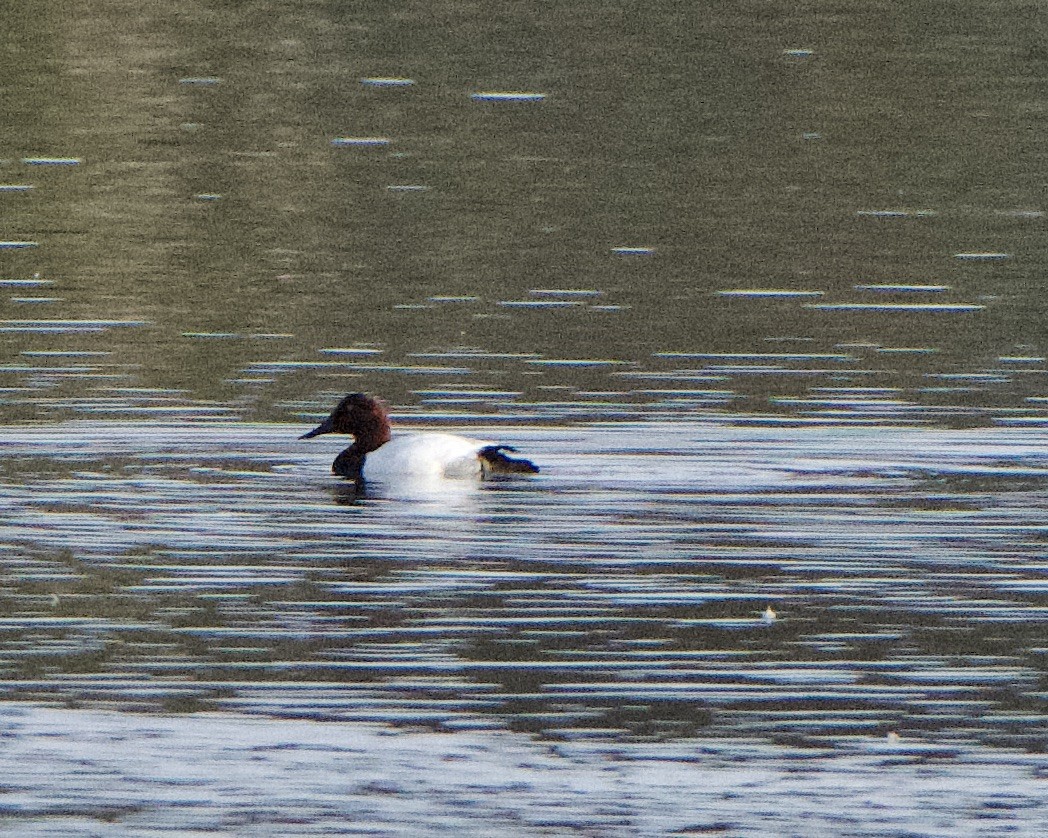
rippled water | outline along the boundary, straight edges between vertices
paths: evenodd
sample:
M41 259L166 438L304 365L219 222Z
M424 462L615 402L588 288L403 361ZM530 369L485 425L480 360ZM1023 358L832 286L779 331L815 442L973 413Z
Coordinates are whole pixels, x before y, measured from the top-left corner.
M740 740L641 744L627 752L601 743L561 742L549 747L519 735L466 731L453 734L288 720L278 723L222 714L168 717L21 708L0 717L0 765L19 785L5 788L0 809L6 827L28 835L256 834L505 835L649 836L710 833L746 836L935 836L1040 835L1046 801L1043 760L1001 750L960 748L949 755L903 743L861 742L843 749L800 748Z
M1043 556L1048 435L1029 429L960 430L751 426L730 422L478 427L469 432L516 443L544 468L537 478L373 490L360 499L327 473L334 446L295 440L300 427L232 424L158 425L79 421L54 428L8 428L2 431L4 487L0 534L5 549L4 690L8 697L99 703L119 707L211 707L286 716L383 721L451 727L504 726L556 737L760 736L811 744L889 732L939 744L988 743L1040 750L1044 743L1048 567Z
M1023 6L974 4L972 14L928 15L922 3L867 3L829 13L810 5L615 8L584 0L533 9L498 3L482 16L459 4L406 3L393 14L382 3L331 7L281 3L267 16L179 0L158 8L34 11L11 25L9 95L0 108L0 419L51 422L88 411L116 419L154 415L165 406L285 423L324 394L369 388L406 410L434 404L433 390L471 392L477 412L498 412L503 401L594 418L684 408L809 417L965 423L1046 420L1043 195L1031 172L1042 167L1039 85L1048 66ZM152 393L169 404L149 404L129 392Z
M670 830L787 834L903 834L1037 833L1045 740L1045 470L1048 393L1042 128L1048 61L1029 7L1009 3L715 4L452 4L207 4L186 0L145 6L115 0L104 8L31 4L7 22L0 139L0 698L33 779L0 788L0 815L42 835L117 824L135 833L151 815L166 829L321 831L348 810L329 806L325 782L346 763L373 774L376 765L352 749L321 760L315 738L397 729L393 758L421 781L353 785L360 831L398 835L412 818L426 830L660 834ZM519 446L544 469L536 479L374 489L360 498L327 474L336 441L296 439L347 391L385 396L403 424L462 428ZM184 738L197 744L163 762L175 773L201 765L200 796L218 802L197 822L159 802L147 777L98 753ZM215 778L253 763L238 736L265 750L266 790L299 819L294 830ZM440 783L461 750L427 745L448 733L488 754L477 769L515 776L513 788ZM317 788L280 782L298 747L322 763ZM862 796L898 765L914 794ZM669 773L724 794L696 802ZM451 810L464 794L479 816L470 823ZM992 776L1022 792L996 793Z
M1048 433L1026 428L959 430L748 423L736 421L472 425L463 430L520 446L544 468L538 477L371 489L361 498L328 473L337 440L298 441L303 425L84 422L0 430L0 546L4 569L0 626L0 690L7 700L83 708L68 717L5 710L13 776L23 776L1 811L29 834L74 834L103 820L140 835L141 821L234 834L248 821L295 835L366 814L368 834L398 834L395 823L412 823L416 834L499 831L659 835L681 829L808 835L1035 834L1044 809L1045 683L1048 570L1044 550ZM276 808L250 803L257 791L216 780L226 766L249 759ZM383 738L364 723L456 734L451 739ZM212 719L205 710L233 711L271 722L261 729L236 718ZM191 800L194 808L171 807L157 780ZM553 752L506 737L505 730L529 733ZM102 708L151 712L151 717L97 715ZM155 717L156 711L193 711L181 720ZM468 818L453 802L471 800ZM290 718L322 727L288 727Z

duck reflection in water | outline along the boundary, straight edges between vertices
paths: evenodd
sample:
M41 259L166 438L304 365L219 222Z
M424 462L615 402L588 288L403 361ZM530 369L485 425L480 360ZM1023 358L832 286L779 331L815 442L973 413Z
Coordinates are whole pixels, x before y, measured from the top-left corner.
M337 456L332 465L333 473L352 481L359 487L371 481L389 484L408 481L451 479L483 479L492 474L534 474L540 470L530 460L510 456L514 448L445 433L412 433L393 436L387 410L382 402L363 393L352 393L343 398L326 419L318 426L299 438L306 439L329 433L351 434L355 441Z

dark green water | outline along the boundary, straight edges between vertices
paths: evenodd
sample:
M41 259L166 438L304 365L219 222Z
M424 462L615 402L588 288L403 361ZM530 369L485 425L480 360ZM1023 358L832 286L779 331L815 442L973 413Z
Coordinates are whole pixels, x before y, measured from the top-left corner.
M351 387L373 390L408 408L449 387L479 393L469 408L488 413L552 402L600 402L631 413L661 408L665 391L715 390L718 406L734 412L974 422L1043 415L1044 197L1035 173L1044 167L1042 90L1048 67L1032 6L917 3L708 5L682 11L677 4L400 4L255 4L215 7L181 2L150 10L114 2L105 11L36 8L19 15L5 38L7 62L0 126L0 183L33 188L0 192L3 238L37 246L0 250L0 281L4 282L4 415L44 421L78 413L84 399L106 398L107 413L123 419L130 408L219 405L249 419L286 419ZM93 331L55 321L130 321L133 325ZM540 94L527 100L476 98L491 91ZM710 402L684 392L685 410L704 411ZM40 157L78 160L76 165L40 164ZM363 358L323 350L371 349ZM859 404L836 405L842 391Z

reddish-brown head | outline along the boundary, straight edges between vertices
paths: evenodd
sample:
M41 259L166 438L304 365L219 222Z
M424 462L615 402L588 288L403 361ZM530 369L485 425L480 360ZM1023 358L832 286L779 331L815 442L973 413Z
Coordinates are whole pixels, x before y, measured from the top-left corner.
M386 408L380 401L362 393L354 393L346 396L320 425L300 437L305 439L328 433L339 433L351 435L355 438L358 449L368 451L374 450L390 439L390 424Z

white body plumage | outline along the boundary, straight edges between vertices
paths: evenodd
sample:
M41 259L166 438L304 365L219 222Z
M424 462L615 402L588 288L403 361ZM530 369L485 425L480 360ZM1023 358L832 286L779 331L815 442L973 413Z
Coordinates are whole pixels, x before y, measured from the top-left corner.
M382 481L397 477L428 478L474 478L482 476L483 468L479 453L488 443L452 434L427 432L398 435L365 456L361 476L368 481Z

